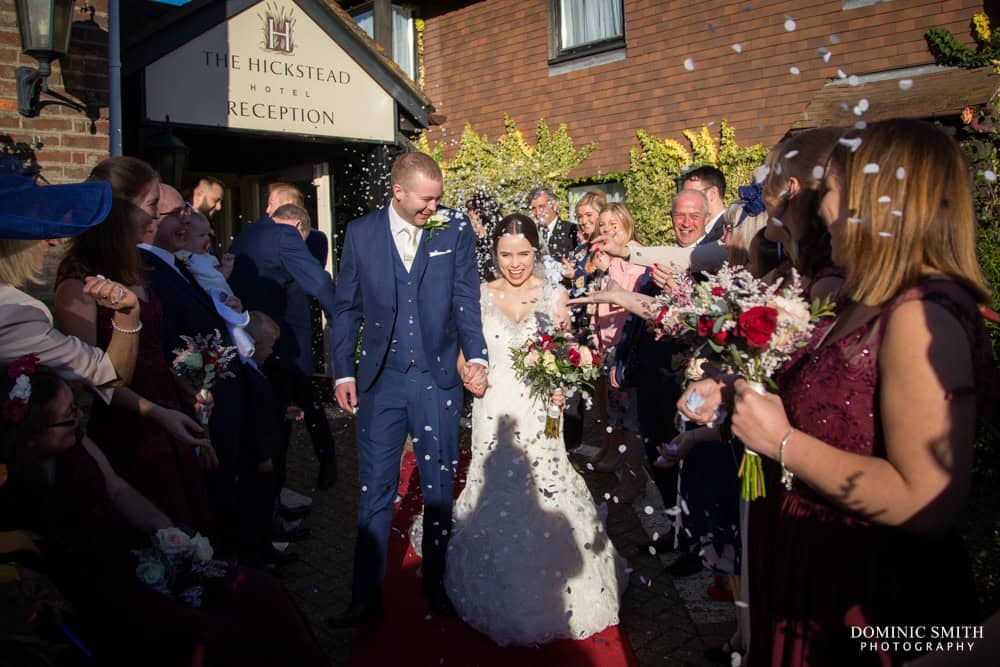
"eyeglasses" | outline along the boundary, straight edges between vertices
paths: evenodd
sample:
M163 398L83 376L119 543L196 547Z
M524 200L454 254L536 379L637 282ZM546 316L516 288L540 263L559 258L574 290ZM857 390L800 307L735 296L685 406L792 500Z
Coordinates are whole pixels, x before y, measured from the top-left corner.
M183 205L167 211L157 213L160 218L175 216L182 218L190 218L193 208L190 204L184 203Z
M72 402L71 409L73 416L71 419L56 422L46 425L46 428L54 428L75 427L79 422L81 409L78 403Z

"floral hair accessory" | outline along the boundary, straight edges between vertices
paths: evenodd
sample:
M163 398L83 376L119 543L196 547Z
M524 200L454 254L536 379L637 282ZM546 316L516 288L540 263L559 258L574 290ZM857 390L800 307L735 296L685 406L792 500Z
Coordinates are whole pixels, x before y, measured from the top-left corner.
M742 211L739 220L733 227L738 227L749 216L755 216L765 212L765 206L762 197L762 184L756 181L748 185L738 187L738 194L743 203Z
M31 394L31 387L30 376L34 374L39 360L37 356L31 354L20 357L8 367L8 376L15 382L2 406L2 418L9 423L16 424L23 420L28 415L28 407Z

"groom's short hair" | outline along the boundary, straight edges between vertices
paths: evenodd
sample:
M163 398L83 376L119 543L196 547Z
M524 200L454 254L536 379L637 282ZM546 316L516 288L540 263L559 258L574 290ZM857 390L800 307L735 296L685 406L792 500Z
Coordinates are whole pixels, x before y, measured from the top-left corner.
M398 184L404 186L409 185L413 176L419 173L432 180L439 181L443 180L442 172L436 161L427 154L415 151L401 154L396 160L391 171L391 185Z

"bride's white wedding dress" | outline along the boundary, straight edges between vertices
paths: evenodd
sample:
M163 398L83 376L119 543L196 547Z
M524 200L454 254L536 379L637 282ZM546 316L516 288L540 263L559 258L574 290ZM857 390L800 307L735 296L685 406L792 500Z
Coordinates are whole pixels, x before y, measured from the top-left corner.
M509 349L530 338L542 324L549 324L559 302L565 304L566 294L562 287L546 287L535 309L519 322L512 321L493 301L501 297L484 285L482 289L482 320L490 358L489 387L484 396L475 400L473 410L471 460L464 489L454 505L455 525L448 552L444 586L462 619L501 645L535 645L557 638L582 639L618 622L619 602L626 583L625 561L617 553L605 531L604 522L582 477L570 465L562 439L545 438L545 405L531 398L527 387L515 376Z

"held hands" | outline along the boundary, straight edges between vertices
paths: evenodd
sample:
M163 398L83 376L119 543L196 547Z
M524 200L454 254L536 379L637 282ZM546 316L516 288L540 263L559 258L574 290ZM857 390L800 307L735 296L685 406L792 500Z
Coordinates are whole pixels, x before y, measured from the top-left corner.
M566 404L566 398L564 394L562 389L558 389L550 396L550 403L560 409L564 409Z
M773 459L778 459L780 442L789 430L790 425L781 400L778 395L770 392L760 395L744 380L740 379L734 385L735 396L732 423L733 434L752 450Z
M335 395L338 405L349 414L356 415L358 407L358 399L356 382L352 381L348 381L340 384L335 387Z
M127 315L132 313L138 306L138 299L133 292L121 284L107 279L102 276L89 276L84 279L83 293L92 297L98 305Z
M486 367L478 363L470 362L466 362L462 371L462 378L465 388L471 392L475 396L480 397L484 394L488 384L488 372Z

